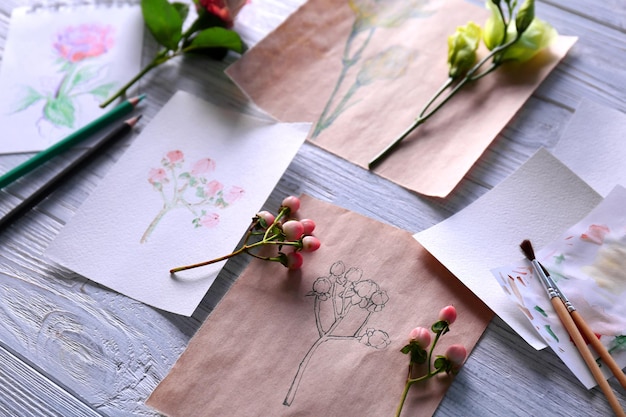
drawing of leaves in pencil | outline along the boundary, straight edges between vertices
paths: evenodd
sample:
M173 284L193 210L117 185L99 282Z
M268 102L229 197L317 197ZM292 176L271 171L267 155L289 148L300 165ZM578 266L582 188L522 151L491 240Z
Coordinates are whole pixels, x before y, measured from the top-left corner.
M422 18L432 15L433 11L428 11L424 8L430 0L348 0L349 5L355 14L355 19L345 44L341 60L342 67L332 92L314 128L311 138L315 139L326 129L346 110L350 107L356 105L359 101L352 100L354 95L359 89L372 83L377 80L394 79L403 76L415 56L415 52L400 45L391 45L367 59L363 60L363 54L378 28L396 29L412 18ZM338 95L351 72L358 64L360 68L350 86L340 99Z
M318 334L318 338L311 346L301 361L293 381L283 402L284 406L290 406L294 400L299 386L310 360L320 346L329 341L345 340L358 342L366 346L377 349L385 349L390 343L389 335L384 331L367 326L370 319L375 313L382 311L389 299L386 291L382 290L376 282L370 279L363 279L363 271L355 266L347 269L342 261L337 261L331 267L328 275L317 278L312 285L312 291L306 295L314 298L313 307ZM352 317L347 326L345 320L350 314Z
M40 91L30 86L23 86L21 95L18 99L12 112L17 113L25 110L38 103L43 102L42 119L49 122L56 127L62 127L73 128L76 122L76 105L75 101L79 96L90 95L99 99L106 98L114 87L116 83L102 83L101 79L104 68L100 65L89 65L89 62L107 53L114 45L113 29L111 25L83 24L76 26L69 26L58 32L52 45L56 59L57 72L59 78L54 88L47 91Z
M179 150L173 150L166 153L161 162L161 167L149 169L148 181L156 192L162 197L163 205L142 236L140 242L145 243L165 215L173 209L184 209L190 212L192 216L191 224L196 228L204 227L213 228L219 224L220 217L218 213L210 208L224 209L239 200L244 194L244 189L238 186L232 186L225 190L223 183L215 179L209 179L208 175L216 169L216 162L208 157L197 160L187 172L182 170L185 161L183 152Z

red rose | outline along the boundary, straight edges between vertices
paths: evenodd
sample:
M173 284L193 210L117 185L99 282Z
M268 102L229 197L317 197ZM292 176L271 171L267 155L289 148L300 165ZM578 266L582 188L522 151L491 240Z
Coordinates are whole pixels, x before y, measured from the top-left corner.
M71 26L67 27L62 31L57 34L57 38L54 44L54 47L62 58L73 63L92 57L96 57L105 53L112 47L114 43L111 26L104 26L84 24L75 27Z
M225 23L225 26L229 28L233 26L233 17L228 6L224 0L199 0L198 2L200 7L205 11L217 17Z

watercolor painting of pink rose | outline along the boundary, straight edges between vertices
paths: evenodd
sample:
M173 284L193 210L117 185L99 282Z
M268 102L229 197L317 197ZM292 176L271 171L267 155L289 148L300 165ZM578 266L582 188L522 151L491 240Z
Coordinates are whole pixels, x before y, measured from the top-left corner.
M223 183L218 180L208 177L217 169L215 160L208 158L202 158L193 163L190 169L184 171L185 155L181 150L173 150L166 153L162 159L160 167L149 169L147 179L153 190L159 193L162 199L163 203L159 211L151 222L142 236L140 242L145 243L167 213L175 209L184 209L190 213L191 220L190 224L195 228L202 228L211 229L217 227L220 221L220 214L214 210L225 209L242 198L246 191L238 186L225 187Z
M12 113L21 112L37 104L43 103L41 120L47 121L56 127L74 128L76 124L77 105L75 100L80 96L91 95L98 101L107 97L112 89L116 87L115 83L107 83L103 81L105 70L104 66L91 63L96 59L106 54L114 47L115 41L112 25L82 24L77 26L68 26L58 32L52 42L51 46L55 59L53 67L57 68L55 77L58 79L54 87L46 91L39 91L30 86L23 86L23 90L14 107Z

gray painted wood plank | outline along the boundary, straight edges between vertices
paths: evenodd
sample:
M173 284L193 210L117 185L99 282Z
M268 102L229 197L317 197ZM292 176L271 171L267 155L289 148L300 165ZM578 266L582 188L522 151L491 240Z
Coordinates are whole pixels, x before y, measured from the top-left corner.
M11 230L0 234L0 415L156 415L142 403L151 391L166 374L191 337L248 263L246 259L231 259L191 319L164 313L142 305L47 262L41 253L119 157L132 138L48 200ZM417 195L309 144L304 145L264 206L273 210L285 195L303 192L412 232L420 231L456 213L505 178L541 146L553 147L581 99L586 98L626 111L625 11L621 0L590 4L582 0L539 2L537 12L564 33L580 36L579 42L489 148L449 198L435 199ZM492 322L439 408L436 416L495 416L504 415L597 416L610 415L610 410L599 390L586 391L551 351L535 352L497 318ZM222 72L234 58L230 56L225 62L206 65L205 61L187 59L160 68L140 82L141 91L148 92L150 100L141 108L147 123L178 88L187 90L217 104L260 114ZM242 28L243 37L252 46L296 8L302 0L253 0L265 5L255 18L260 27ZM60 162L45 168L38 177L9 190L10 194L0 191L0 214L8 209L61 166ZM0 48L4 47L9 14L16 1L0 0ZM0 156L0 173L10 169L26 155ZM155 48L145 36L144 64ZM626 404L623 390L616 388L621 402Z

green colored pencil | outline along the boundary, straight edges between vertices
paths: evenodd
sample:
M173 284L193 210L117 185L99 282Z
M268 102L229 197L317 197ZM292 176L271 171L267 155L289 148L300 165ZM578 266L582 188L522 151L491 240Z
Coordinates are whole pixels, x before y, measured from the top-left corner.
M0 177L0 189L3 188L24 175L38 167L52 158L91 136L97 131L114 121L131 112L136 106L145 96L141 95L136 97L130 98L95 120L74 132L65 138L46 149L36 154L31 158L6 173Z

